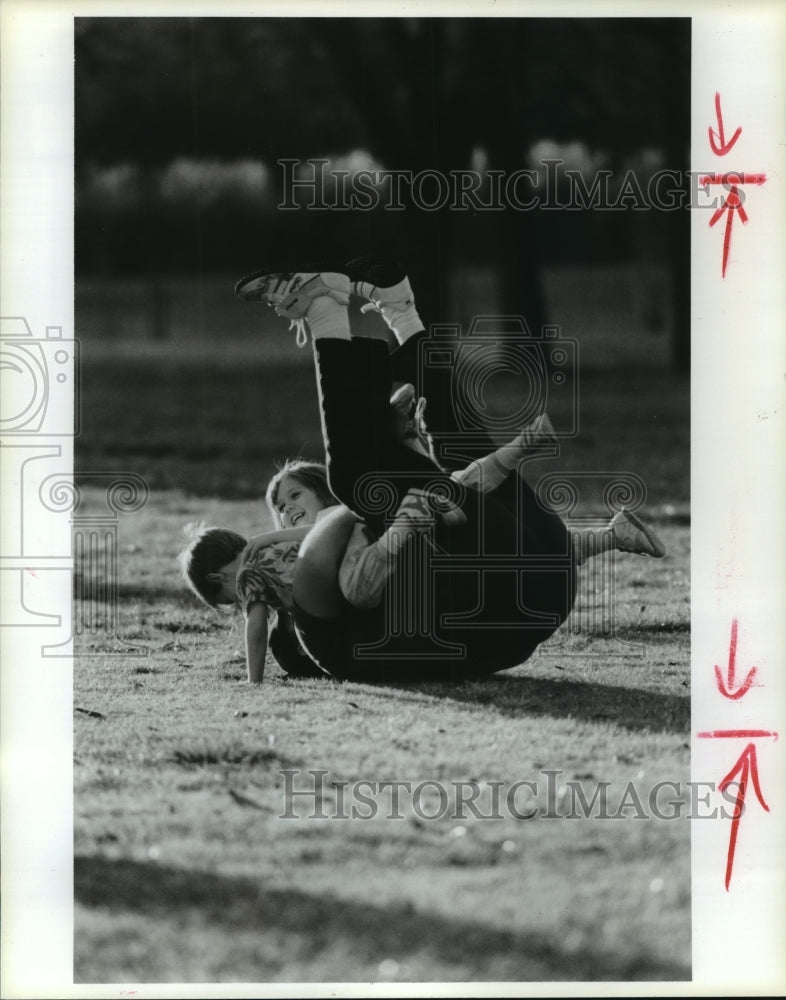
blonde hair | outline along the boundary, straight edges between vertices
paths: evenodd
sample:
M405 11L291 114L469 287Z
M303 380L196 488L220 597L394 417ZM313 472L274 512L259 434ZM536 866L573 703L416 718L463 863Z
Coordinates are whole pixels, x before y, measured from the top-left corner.
M246 546L247 540L236 532L223 528L207 526L203 523L192 523L185 526L183 530L190 542L179 554L178 559L183 580L192 593L208 606L215 610L221 610L217 599L222 584L207 578L211 574L216 573L224 566L231 562Z
M278 527L282 526L281 518L276 506L280 485L284 478L290 477L306 488L311 489L326 506L336 505L338 501L330 491L328 483L326 468L323 464L301 460L287 460L270 481L267 488L265 497L268 508L275 523Z

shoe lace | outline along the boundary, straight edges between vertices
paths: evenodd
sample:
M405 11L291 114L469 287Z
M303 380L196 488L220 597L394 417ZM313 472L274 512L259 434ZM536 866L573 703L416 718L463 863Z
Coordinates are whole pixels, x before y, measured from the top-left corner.
M294 319L290 322L289 331L296 331L296 344L299 349L305 347L308 341L308 336L306 328L306 320L302 317L298 319Z
M362 306L360 310L361 314L366 314L372 312L376 312L382 315L382 310L374 301L370 301Z

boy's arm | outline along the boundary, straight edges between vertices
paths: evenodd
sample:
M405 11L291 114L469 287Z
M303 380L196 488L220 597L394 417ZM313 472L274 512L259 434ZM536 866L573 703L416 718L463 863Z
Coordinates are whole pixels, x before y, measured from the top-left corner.
M311 525L307 525L302 527L284 528L266 532L253 536L249 539L248 546L255 544L257 548L262 546L279 542L284 542L303 539L310 529Z
M301 527L285 528L268 531L250 538L242 554L242 563L250 558L260 549L271 544L294 541L302 541L314 525L306 525ZM330 507L319 512L315 521L319 521L324 514L334 507Z
M267 532L251 537L242 553L241 566L253 557L260 549L273 544L294 541L302 541L306 536L311 526L305 526L286 529L280 529L275 531Z
M245 628L245 640L248 683L261 683L263 679L268 637L268 610L265 604L258 602L251 605L246 613Z

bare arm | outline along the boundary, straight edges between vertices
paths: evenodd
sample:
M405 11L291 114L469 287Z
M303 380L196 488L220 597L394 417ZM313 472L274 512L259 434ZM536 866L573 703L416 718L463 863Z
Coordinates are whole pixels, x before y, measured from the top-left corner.
M248 543L247 548L254 545L257 549L266 545L282 542L302 540L310 529L311 525L307 525L302 527L284 528L262 533L251 537Z
M270 531L251 537L243 551L242 564L252 557L260 549L272 544L294 541L302 541L314 525L305 525L291 528L283 528ZM335 509L330 507L317 513L317 523L327 511Z
M268 610L266 605L258 602L251 605L246 613L245 628L245 640L248 683L261 683L263 679L268 638Z
M259 550L273 544L295 541L302 541L308 533L311 526L305 526L286 529L281 529L252 536L242 553L241 566L254 557Z

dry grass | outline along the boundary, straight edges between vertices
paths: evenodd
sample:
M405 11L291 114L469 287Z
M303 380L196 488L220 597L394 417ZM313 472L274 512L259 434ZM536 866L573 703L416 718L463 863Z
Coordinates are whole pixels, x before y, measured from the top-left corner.
M618 559L618 641L585 635L559 635L525 665L483 683L397 687L287 680L272 663L263 688L245 685L240 627L196 606L180 588L173 561L181 522L205 512L220 523L246 525L260 517L257 504L239 501L206 502L176 494L155 494L144 511L124 517L120 527L120 637L146 647L147 656L82 656L75 671L76 899L76 980L90 982L267 981L679 979L688 976L690 959L690 862L688 821L636 820L630 808L617 819L518 819L503 807L500 818L422 818L404 794L401 819L390 819L391 799L378 795L379 815L371 819L280 818L286 810L283 769L296 769L296 788L308 787L307 770L325 770L325 813L338 810L336 781L441 781L450 791L459 780L482 786L481 815L490 812L489 782L539 781L537 803L546 803L545 770L559 771L554 784L609 782L610 813L617 811L626 783L633 781L646 808L649 789L660 780L686 782L689 762L688 535L686 527L659 525L671 553L661 563L631 556ZM420 802L425 815L441 811L435 789ZM106 644L106 636L84 637L85 653ZM524 792L514 802L528 812Z
M378 797L380 813L372 819L285 818L284 770L325 771L325 812L337 811L343 781L477 782L486 795L492 782L539 781L536 805L544 801L545 772L553 771L558 812L567 812L566 784L608 782L612 814L630 781L644 802L657 781L678 782L682 807L689 770L689 670L688 385L663 369L600 370L585 350L578 437L564 443L559 469L632 471L642 477L649 493L645 511L665 539L669 554L660 562L621 556L616 563L615 634L597 632L603 592L588 584L568 626L526 664L481 683L380 686L286 679L272 663L262 688L245 685L240 626L201 609L181 588L175 564L183 523L198 518L248 531L267 523L258 497L278 458L320 454L319 425L309 355L271 340L222 342L217 335L228 314L196 298L190 308L206 337L187 338L185 313L173 342L161 346L116 338L98 345L83 326L82 431L76 445L78 471L137 471L154 489L146 506L118 521L119 638L107 636L100 622L107 608L78 607L97 627L83 636L75 674L76 981L83 982L487 981L682 979L690 977L690 845L688 820L637 819L629 807L616 819L518 819L507 809L495 820L463 815L425 820L404 796L400 819L386 818L388 798ZM596 314L626 328L618 303L595 303ZM104 304L105 322L121 320L112 295ZM103 497L86 488L87 508L102 509ZM441 805L434 790L419 803L427 810ZM638 339L626 344L625 361L636 355ZM567 303L580 316L584 302Z

